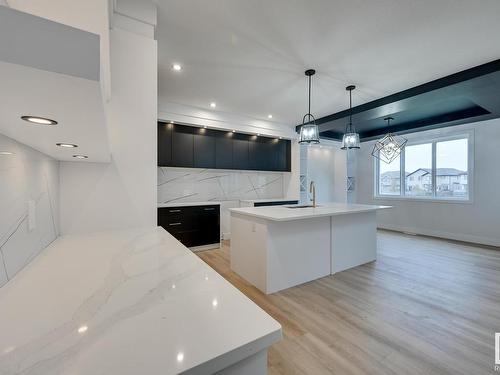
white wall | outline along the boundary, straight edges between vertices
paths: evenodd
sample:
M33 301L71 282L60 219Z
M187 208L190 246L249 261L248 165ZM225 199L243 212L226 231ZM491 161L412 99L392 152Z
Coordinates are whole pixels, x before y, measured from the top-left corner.
M320 145L308 146L303 146L305 150L305 156L302 173L307 174L307 189L306 194L302 194L301 199L303 203L307 203L306 201L310 198L309 189L310 182L314 180L316 187L316 198L318 203L337 202L346 202L346 152L340 149L339 142L331 142L322 140Z
M111 77L111 99L107 106L110 145L112 156L112 162L108 164L61 162L60 173L61 203L61 233L66 234L132 227L156 225L157 163L156 138L157 128L157 43L153 39L115 27L110 33Z
M474 189L472 203L461 203L453 202L447 203L386 199L373 199L374 174L373 169L373 160L370 154L374 143L362 143L362 148L358 154L357 167L357 202L362 203L392 205L394 209L381 211L378 215L378 223L379 227L447 238L500 246L500 194L498 189L500 185L500 169L499 165L500 155L500 119L486 121L440 130L426 132L426 134L437 135L444 131L461 131L470 129L474 130Z
M58 162L51 158L33 149L0 134L0 152L11 152L13 155L0 155L0 287L13 277L43 250L48 245L55 240L59 233L59 189ZM31 216L28 209L30 200L32 205ZM31 221L32 225L28 225Z

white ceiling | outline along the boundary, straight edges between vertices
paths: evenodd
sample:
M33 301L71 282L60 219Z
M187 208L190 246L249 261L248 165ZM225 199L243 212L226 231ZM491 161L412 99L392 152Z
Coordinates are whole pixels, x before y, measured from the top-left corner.
M110 162L110 151L100 78L99 39L97 35L2 6L0 6L0 44L3 48L0 53L0 102L2 106L0 113L0 133L27 145L59 160L74 161L73 154L83 154L88 156L87 162ZM20 119L24 115L39 116L56 120L59 124L55 126L34 125ZM55 143L66 143L77 144L79 148L73 149L57 147Z
M314 68L318 71L313 80L313 95L312 112L318 118L344 109L349 105L345 85L354 84L359 88L353 92L354 106L369 101L496 59L500 58L500 1L495 0L268 0L158 0L159 89L159 109L171 103L208 109L211 101L217 102L216 112L245 115L255 119L267 120L267 114L273 114L273 121L293 126L300 122L307 109L307 82L303 73L306 68ZM170 65L174 62L182 63L183 69L180 73L173 72Z

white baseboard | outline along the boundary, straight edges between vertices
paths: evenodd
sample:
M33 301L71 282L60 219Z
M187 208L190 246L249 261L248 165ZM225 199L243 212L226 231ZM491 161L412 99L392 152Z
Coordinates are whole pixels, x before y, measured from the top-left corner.
M408 227L396 225L378 224L378 229L384 229L396 231L411 234L416 234L435 237L460 241L485 245L491 246L500 247L500 238L493 238L470 235L466 234L445 232L443 231L431 230L413 227Z
M223 232L222 235L222 239L225 240L230 240L231 238L231 233L229 232Z

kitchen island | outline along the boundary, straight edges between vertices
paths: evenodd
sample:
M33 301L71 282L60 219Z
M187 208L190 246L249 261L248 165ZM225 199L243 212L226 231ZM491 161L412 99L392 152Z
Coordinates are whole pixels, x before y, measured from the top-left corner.
M376 238L376 210L391 208L387 206L335 203L329 203L315 207L282 206L237 208L231 209L231 269L265 293L269 294L376 260L377 247Z

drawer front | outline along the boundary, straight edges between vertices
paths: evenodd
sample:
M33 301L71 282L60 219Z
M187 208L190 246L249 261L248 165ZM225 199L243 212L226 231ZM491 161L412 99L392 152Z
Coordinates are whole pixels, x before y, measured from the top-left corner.
M206 245L216 243L220 241L220 205L210 205L208 206L193 206L171 207L158 208L158 225L161 226L187 247Z

